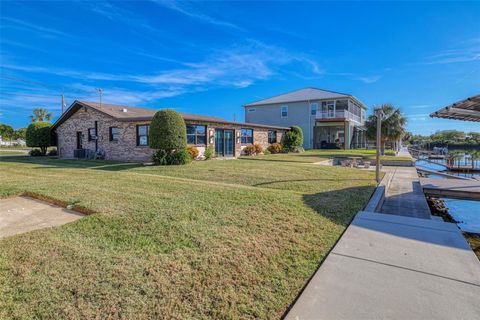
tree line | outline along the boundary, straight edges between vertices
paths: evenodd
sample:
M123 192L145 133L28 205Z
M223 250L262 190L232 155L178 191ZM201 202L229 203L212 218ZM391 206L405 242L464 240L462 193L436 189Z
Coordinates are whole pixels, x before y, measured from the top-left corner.
M467 145L476 146L480 145L480 132L466 132L458 130L442 130L434 133L430 135L416 135L409 133L406 140L413 145L427 145L427 144L440 146L455 145Z

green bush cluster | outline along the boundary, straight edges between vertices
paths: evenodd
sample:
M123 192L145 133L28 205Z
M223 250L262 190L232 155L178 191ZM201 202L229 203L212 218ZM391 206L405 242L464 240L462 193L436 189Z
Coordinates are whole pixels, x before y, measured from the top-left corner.
M44 155L40 149L32 149L29 151L29 155L32 156L42 156Z
M185 148L180 150L171 152L167 152L166 150L159 150L154 153L152 157L153 162L157 165L181 165L188 164L192 162L192 157L189 152Z
M58 152L56 148L54 148L48 151L48 156L57 156L58 154Z
M213 148L210 144L209 146L207 146L204 152L204 156L206 160L213 158L215 155L215 153Z
M34 122L29 125L26 132L26 145L29 147L36 147L40 148L41 155L45 155L48 147L52 145L51 133L50 131L51 123L47 122L42 122Z
M289 131L284 134L282 140L283 147L284 147L286 151L291 152L303 152L303 132L301 128L297 126L291 126Z

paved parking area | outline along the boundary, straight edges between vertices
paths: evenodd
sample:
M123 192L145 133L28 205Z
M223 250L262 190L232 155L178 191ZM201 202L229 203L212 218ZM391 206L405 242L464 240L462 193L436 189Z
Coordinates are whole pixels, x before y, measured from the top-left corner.
M83 214L28 197L13 197L15 198L0 199L0 238L44 228L61 225L74 221L83 217Z

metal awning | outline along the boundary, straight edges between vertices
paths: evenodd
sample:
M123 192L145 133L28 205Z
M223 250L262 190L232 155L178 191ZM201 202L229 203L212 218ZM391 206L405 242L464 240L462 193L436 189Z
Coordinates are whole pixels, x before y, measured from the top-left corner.
M480 122L480 95L477 95L455 103L430 114L430 117L442 118L459 120L468 121L473 121Z

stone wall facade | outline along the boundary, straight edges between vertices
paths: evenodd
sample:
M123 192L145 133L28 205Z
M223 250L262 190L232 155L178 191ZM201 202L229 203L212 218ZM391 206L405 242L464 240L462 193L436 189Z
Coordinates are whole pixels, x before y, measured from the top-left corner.
M74 158L74 152L77 148L77 132L81 133L82 139L82 148L94 151L101 151L107 160L113 160L139 162L143 162L150 161L153 154L155 151L147 146L137 146L137 125L150 124L150 121L119 121L107 115L92 108L82 107L70 117L57 127L56 131L57 135L57 146L59 157L64 158ZM253 129L253 143L259 143L265 150L270 145L268 142L268 131L272 130L276 131L277 139L279 143L285 131L284 129L273 129L245 124L237 124L217 122L198 121L186 120L187 124L206 125L206 131L207 145L196 145L200 153L200 157L204 153L206 146L211 145L215 151L215 131L218 129L229 130L233 130L234 134L234 157L240 156L245 145L241 143L241 128ZM110 127L114 127L118 128L118 141L110 141ZM97 130L97 139L89 141L89 137L88 132L89 128L95 128L95 121Z

